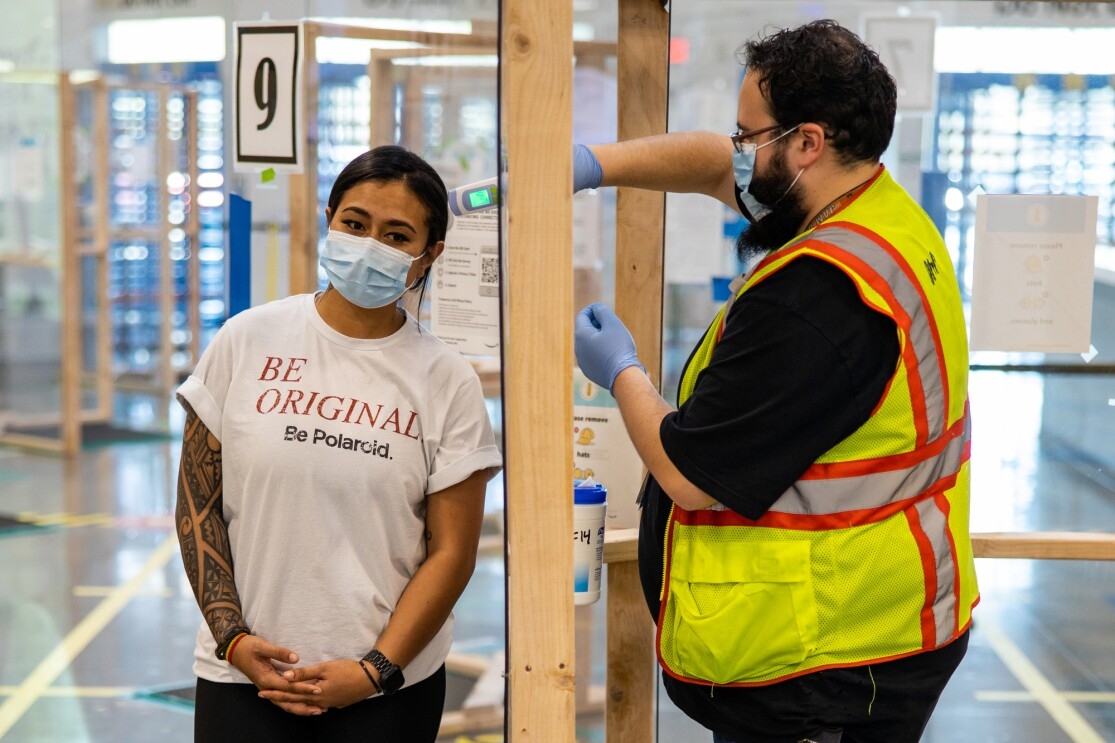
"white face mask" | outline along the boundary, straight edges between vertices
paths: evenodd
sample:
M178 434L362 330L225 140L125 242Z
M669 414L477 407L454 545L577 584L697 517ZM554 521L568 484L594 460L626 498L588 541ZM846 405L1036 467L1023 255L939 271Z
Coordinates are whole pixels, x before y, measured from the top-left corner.
M413 256L369 237L360 237L331 229L319 253L319 263L325 271L333 287L346 299L356 305L365 308L379 308L394 303L409 289L406 280L411 264L425 253Z
M771 212L771 208L754 197L749 191L749 187L754 174L754 169L757 150L767 146L786 136L799 128L800 124L785 131L781 134L760 145L750 142L742 143L739 150L733 151L733 169L736 183L740 191L740 199L743 204L745 218L754 223L762 219Z

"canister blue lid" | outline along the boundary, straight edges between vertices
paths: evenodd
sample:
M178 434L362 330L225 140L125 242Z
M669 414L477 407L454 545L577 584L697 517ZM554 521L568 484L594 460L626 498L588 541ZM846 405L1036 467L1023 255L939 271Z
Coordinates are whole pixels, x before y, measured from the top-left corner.
M574 479L574 505L594 505L601 504L606 502L607 491L605 487L590 478L584 480Z

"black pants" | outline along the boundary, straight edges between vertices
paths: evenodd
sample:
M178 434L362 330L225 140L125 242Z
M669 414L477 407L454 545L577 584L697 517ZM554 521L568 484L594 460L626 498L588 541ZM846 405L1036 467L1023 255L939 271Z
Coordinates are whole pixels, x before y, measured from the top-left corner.
M194 731L194 743L243 743L247 741L266 741L270 743L344 743L352 741L379 743L433 743L438 735L445 700L446 672L444 665L431 676L388 697L382 695L341 708L333 708L318 716L301 716L286 712L268 700L258 697L258 690L253 684L219 683L199 679L197 685Z
M970 633L966 632L950 644L940 649L874 665L819 671L772 685L757 687L689 687L679 705L688 704L684 711L715 730L715 743L796 743L804 738L817 740L823 731L842 731L841 743L916 743L920 738L945 686L966 653ZM678 683L667 677L667 688L672 698L680 689ZM719 725L708 725L710 718L724 721Z

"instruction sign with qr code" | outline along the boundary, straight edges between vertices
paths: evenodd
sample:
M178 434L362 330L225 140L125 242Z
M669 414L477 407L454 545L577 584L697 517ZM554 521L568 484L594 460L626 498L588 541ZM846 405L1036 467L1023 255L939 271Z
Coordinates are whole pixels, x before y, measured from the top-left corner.
M429 286L431 293L431 330L441 340L465 354L482 355L495 355L499 353L500 341L499 327L500 271L498 248L499 211L495 209L456 216L445 240L445 250L433 266Z

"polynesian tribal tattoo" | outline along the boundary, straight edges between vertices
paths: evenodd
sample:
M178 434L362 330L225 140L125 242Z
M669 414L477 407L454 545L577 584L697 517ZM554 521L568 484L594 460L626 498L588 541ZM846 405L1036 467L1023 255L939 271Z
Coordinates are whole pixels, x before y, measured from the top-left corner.
M226 524L223 519L222 460L221 445L186 402L181 400L187 413L178 481L176 521L184 567L203 615L214 637L220 642L232 628L243 625L242 611L234 579L231 551Z

